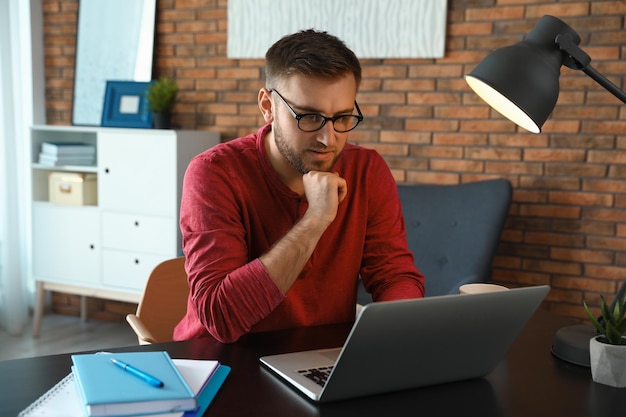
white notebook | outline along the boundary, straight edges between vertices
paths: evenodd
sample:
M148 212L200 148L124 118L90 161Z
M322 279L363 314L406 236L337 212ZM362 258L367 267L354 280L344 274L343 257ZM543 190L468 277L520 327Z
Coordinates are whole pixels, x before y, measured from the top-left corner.
M72 372L70 373L28 407L17 415L19 417L85 417L85 408ZM218 361L204 360L173 359L173 361L194 393L198 395L204 386L219 366ZM159 414L159 416L166 417L179 417L185 414L181 413Z

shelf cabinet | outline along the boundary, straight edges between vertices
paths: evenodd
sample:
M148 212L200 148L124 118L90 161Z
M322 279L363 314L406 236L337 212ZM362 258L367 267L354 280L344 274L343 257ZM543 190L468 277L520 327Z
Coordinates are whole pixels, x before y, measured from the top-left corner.
M189 162L194 156L219 143L218 132L86 127L33 126L31 130L32 168L32 228L33 246L32 269L37 291L33 332L39 335L45 291L51 290L123 301L138 302L150 271L163 260L179 256L182 247L178 221L183 176ZM97 173L97 204L89 206L71 206L51 203L48 177L52 172ZM46 141L90 143L96 147L96 162L94 166L49 166L38 163L41 144Z

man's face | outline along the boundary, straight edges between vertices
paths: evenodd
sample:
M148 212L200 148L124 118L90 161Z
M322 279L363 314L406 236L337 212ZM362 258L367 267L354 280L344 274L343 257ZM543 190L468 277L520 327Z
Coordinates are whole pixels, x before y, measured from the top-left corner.
M279 97L272 97L275 109L273 127L275 145L282 158L287 161L292 168L300 174L304 174L310 171L331 171L344 148L348 137L348 133L339 133L334 130L333 123L329 121L319 130L312 132L305 132L299 129L297 121L287 107ZM318 113L327 117L353 113L356 94L356 83L353 76L349 75L338 80L330 82L325 80L295 76L280 84L276 89L297 114L310 113ZM271 95L276 96L275 92Z

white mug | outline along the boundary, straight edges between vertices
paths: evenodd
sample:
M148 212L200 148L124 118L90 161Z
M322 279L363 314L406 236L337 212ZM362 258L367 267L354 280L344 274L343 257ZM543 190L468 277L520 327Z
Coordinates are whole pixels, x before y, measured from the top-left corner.
M500 285L487 283L472 283L468 284L465 284L459 287L459 294L476 294L480 293L501 291L508 290L508 288Z

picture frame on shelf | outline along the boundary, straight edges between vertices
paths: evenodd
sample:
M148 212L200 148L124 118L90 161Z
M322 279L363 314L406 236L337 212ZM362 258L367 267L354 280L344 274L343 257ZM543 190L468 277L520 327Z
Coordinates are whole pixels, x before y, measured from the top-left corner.
M153 120L153 113L148 110L148 102L146 96L147 88L153 82L113 81L107 81L102 115L101 126L106 127L147 128L151 128Z

